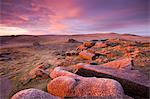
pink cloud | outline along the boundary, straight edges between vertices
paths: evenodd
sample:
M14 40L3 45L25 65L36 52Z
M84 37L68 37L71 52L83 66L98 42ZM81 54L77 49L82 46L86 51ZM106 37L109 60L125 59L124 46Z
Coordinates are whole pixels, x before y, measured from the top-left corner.
M146 15L148 15L147 8L146 9L147 4L145 1L141 2L140 0L117 0L113 1L101 0L59 0L61 1L55 0L32 0L28 1L20 0L14 0L10 1L4 0L2 2L2 10L0 14L2 15L2 19L1 24L6 25L4 26L18 27L22 28L31 32L32 33L54 33L59 33L66 32L64 33L77 32L84 31L88 32L111 30L122 29L126 30L126 28L131 27L135 28L134 27L142 25L146 25L148 19Z

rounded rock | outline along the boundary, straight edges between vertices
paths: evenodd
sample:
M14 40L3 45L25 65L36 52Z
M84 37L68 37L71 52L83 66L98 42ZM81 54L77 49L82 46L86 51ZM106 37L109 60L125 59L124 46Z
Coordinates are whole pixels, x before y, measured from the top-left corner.
M61 98L52 95L43 91L37 89L29 88L31 89L26 89L18 92L14 95L10 98L12 99L59 99Z

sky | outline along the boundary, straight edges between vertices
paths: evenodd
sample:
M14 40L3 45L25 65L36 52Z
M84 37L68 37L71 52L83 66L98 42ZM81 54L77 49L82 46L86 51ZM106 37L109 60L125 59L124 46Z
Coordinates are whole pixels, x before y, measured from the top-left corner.
M60 35L58 34L65 35L83 34L90 33L107 33L111 32L120 33L129 33L133 34L140 35L150 36L150 31L148 28L150 20L149 5L150 4L149 0L0 0L0 35L19 35L23 34L32 35L45 35L49 34Z

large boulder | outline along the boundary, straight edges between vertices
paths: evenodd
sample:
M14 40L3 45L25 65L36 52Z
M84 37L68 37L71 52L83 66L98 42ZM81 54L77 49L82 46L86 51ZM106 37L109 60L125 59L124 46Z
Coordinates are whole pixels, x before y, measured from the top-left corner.
M62 97L74 97L91 96L108 97L118 97L122 98L123 94L123 90L120 84L116 81L111 79L101 78L86 78L75 74L70 72L68 68L61 67L57 67L51 72L50 76L53 80L48 83L47 88L48 92L54 95Z
M48 83L47 88L48 92L56 96L65 97L74 97L91 96L108 97L119 97L119 99L121 99L123 96L123 90L120 84L116 81L111 79L101 78L87 78L81 77L77 78L66 76L62 76L55 78L55 79Z
M117 69L130 70L132 69L132 59L130 58L123 58L121 59L116 60L103 64L100 65L103 66L104 66Z
M145 75L136 70L123 70L115 69L108 67L95 65L91 65L83 63L80 63L75 66L76 70L77 68L76 74L81 75L79 76L91 77L108 78L110 78L118 81L122 85L124 89L126 94L133 96L139 96L147 98L149 97L149 92L150 86L149 82L150 82L149 78Z
M37 89L29 88L31 89L26 89L18 92L14 95L10 98L12 99L59 99L61 98L52 95L43 91Z

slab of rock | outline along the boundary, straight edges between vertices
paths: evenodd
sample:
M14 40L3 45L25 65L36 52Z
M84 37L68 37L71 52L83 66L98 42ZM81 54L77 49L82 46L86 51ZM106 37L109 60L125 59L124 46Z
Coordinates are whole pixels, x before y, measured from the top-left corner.
M132 69L132 59L130 58L125 58L116 60L103 64L100 65L103 66L114 68L117 69L130 70Z
M12 99L62 99L58 97L57 97L43 91L36 89L30 88L32 89L26 89L18 92L14 95L10 98Z
M77 70L76 74L83 76L90 77L95 77L106 78L110 78L118 81L119 82L120 82L124 89L126 94L128 94L130 96L135 96L135 95L147 98L149 97L150 82L148 78L148 77L143 74L142 75L139 71L131 70L125 71L127 70L120 70L107 67L102 66L90 65L82 63L81 63L76 66Z

